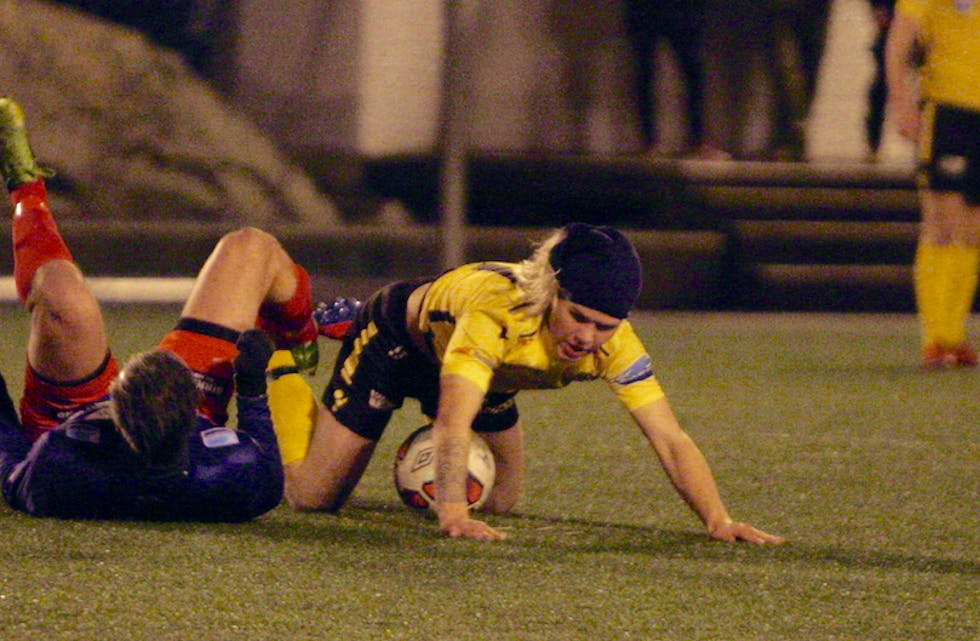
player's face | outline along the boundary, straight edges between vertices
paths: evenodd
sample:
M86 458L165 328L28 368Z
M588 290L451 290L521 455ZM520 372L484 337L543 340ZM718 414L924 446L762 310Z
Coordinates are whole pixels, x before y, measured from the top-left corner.
M612 335L621 323L620 319L608 315L591 308L576 304L566 299L558 299L551 311L549 319L549 329L555 340L557 355L561 360L574 361L598 350Z

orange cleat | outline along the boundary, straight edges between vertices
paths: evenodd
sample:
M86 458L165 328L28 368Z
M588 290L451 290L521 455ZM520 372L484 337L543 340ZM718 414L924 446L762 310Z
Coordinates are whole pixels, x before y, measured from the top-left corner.
M932 343L923 347L922 354L922 365L925 369L932 370L938 370L955 365L956 359L951 350L944 346L937 343Z
M962 367L976 367L978 364L978 355L976 350L968 343L964 342L951 350L952 355L955 360L955 365Z

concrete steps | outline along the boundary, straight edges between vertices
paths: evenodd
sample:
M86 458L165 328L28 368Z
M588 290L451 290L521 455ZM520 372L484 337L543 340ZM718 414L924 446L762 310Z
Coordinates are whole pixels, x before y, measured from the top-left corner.
M917 223L896 222L749 220L733 222L734 248L742 269L742 290L748 297L742 302L749 307L767 309L819 310L910 311L914 308L911 268L917 235Z

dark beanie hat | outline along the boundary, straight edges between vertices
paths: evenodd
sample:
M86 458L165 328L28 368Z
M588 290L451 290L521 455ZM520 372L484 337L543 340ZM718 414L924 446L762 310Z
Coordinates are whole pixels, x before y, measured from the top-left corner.
M565 227L566 237L553 248L550 254L550 262L555 271L560 286L569 293L573 302L621 319L626 318L639 295L641 287L641 267L639 258L631 243L622 233L608 226L595 226L583 223L571 223Z

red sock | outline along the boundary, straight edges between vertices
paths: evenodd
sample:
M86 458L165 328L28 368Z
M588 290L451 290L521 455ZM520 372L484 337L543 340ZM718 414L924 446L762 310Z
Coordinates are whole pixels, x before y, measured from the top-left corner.
M274 337L278 347L289 347L315 340L317 336L317 330L312 318L312 289L310 276L302 266L294 263L297 285L295 293L288 301L281 303L264 302L260 308L257 325Z
M73 261L72 255L60 234L48 205L46 189L43 178L20 186L11 192L11 199L15 207L12 229L14 256L14 276L18 295L21 301L25 301L30 291L32 281L36 272L43 264L55 259L62 259Z

